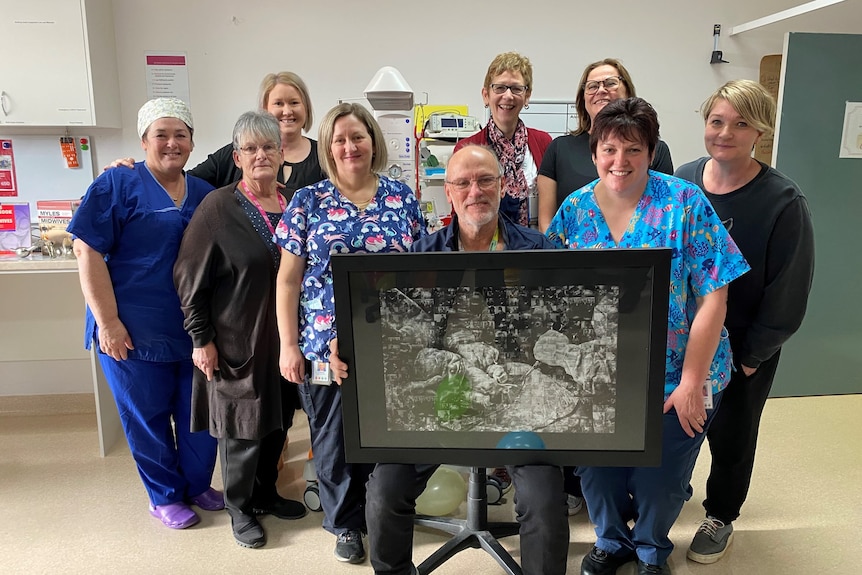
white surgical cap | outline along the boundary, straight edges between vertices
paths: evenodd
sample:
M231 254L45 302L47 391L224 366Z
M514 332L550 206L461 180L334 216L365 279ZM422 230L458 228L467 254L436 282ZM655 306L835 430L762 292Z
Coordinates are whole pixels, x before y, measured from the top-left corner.
M163 118L176 118L182 121L188 126L190 130L194 129L192 116L188 105L183 101L177 98L156 98L148 101L141 107L138 113L137 129L139 137L143 139L143 135L151 124L157 120Z

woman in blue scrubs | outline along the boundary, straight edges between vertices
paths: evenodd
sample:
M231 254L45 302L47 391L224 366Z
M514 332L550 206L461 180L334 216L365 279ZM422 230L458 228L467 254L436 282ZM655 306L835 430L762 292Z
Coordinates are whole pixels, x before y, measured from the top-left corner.
M135 169L119 168L102 173L90 186L68 229L73 235L82 288L86 303L85 346L97 345L99 361L115 399L127 441L150 500L150 513L169 528L184 529L201 520L188 504L210 511L224 508L223 495L210 487L217 449L216 440L206 432L190 433L190 406L193 368L191 340L183 328L183 316L171 275L182 235L196 207L213 186L186 174L183 169L193 148L193 120L187 104L175 98L158 98L147 102L139 111L137 128L147 160L136 164Z
M750 268L702 191L689 182L651 170L659 140L659 122L654 108L641 98L627 98L609 103L596 115L590 135L590 148L600 178L569 194L545 231L550 240L567 249L613 249L670 248L672 252L669 298L662 436L662 458L660 467L577 467L591 520L596 526L597 542L581 562L581 575L614 575L624 563L638 561L637 575L670 575L667 562L674 548L668 533L692 492L690 480L699 451L731 376L731 349L723 323L726 315L728 285Z

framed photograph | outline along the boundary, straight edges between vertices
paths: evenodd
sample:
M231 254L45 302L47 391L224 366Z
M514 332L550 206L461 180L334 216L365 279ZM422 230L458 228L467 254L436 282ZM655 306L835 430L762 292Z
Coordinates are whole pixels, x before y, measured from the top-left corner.
M661 457L661 423L666 354L669 275L671 254L669 249L619 249L333 255L332 262L340 356L349 364L349 375L342 388L346 457L350 462L445 463L470 466L487 466L535 464L623 466L659 466Z

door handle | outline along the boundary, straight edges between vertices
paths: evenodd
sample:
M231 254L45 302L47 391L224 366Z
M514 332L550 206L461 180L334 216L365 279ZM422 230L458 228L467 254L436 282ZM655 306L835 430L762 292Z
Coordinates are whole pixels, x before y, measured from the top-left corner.
M2 111L4 116L8 116L7 101L8 97L6 91L0 91L0 108Z

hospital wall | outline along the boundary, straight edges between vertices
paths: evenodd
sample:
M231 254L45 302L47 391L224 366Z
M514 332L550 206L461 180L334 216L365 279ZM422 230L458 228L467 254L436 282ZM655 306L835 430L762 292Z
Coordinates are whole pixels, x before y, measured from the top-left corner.
M94 130L97 169L115 157L142 154L135 130L135 114L146 98L145 51L187 52L191 107L196 121L196 147L188 165L194 165L229 140L234 121L243 112L256 106L258 84L266 72L290 70L299 74L309 85L316 121L310 135L316 137L319 118L341 99L362 98L366 84L382 65L396 66L415 91L417 100L445 104L468 104L472 115L484 117L480 92L486 68L496 53L515 49L530 58L534 66L533 99L573 99L585 64L606 57L620 58L632 74L638 94L655 105L676 165L703 155L702 122L696 110L711 91L730 78L757 78L761 56L781 53L784 33L789 30L854 32L860 25L843 16L839 8L830 8L737 36L728 36L731 27L799 4L794 0L747 1L664 0L658 3L627 0L600 3L500 0L416 2L401 0L338 1L233 0L113 0L123 124L123 130ZM730 63L710 65L713 24L723 24L719 48Z

